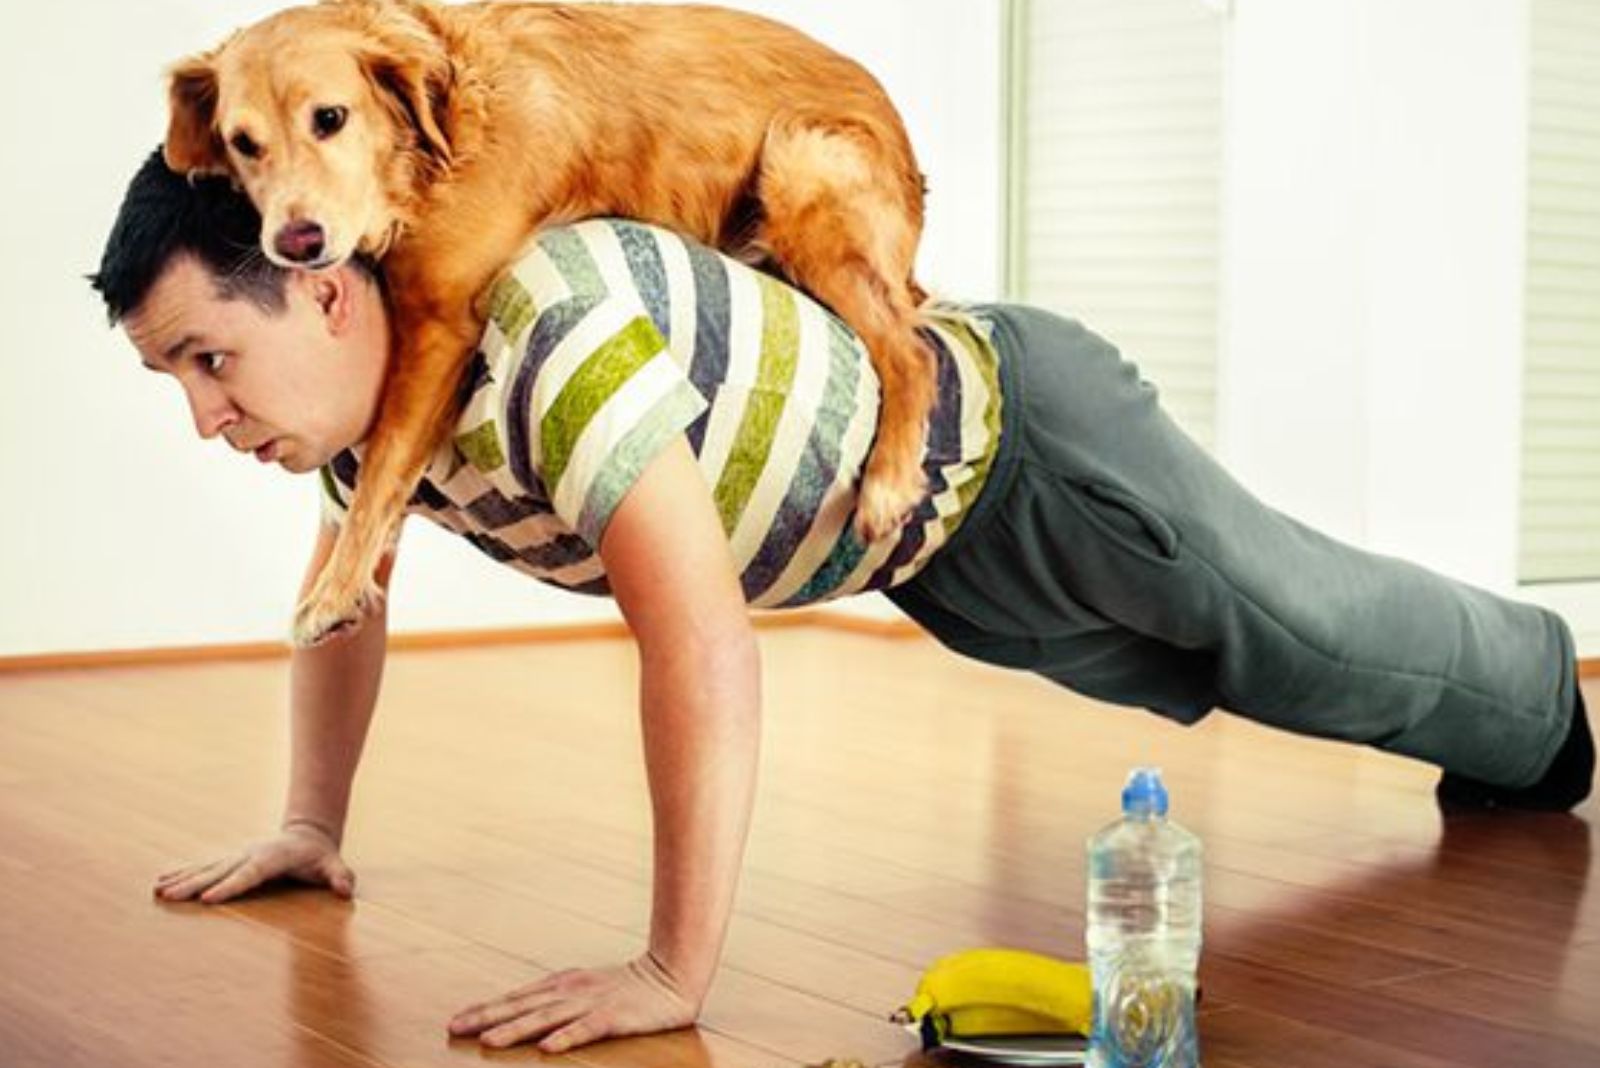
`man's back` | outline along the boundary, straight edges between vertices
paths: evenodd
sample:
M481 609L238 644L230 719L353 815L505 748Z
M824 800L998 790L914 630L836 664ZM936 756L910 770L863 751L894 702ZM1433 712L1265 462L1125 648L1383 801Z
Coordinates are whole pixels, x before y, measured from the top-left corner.
M607 593L609 588L595 548L616 505L652 458L680 433L687 437L711 489L750 604L763 607L800 605L900 583L917 572L959 526L987 477L999 441L1000 411L997 357L981 318L956 308L934 308L924 332L938 361L939 401L931 422L924 468L930 492L900 532L866 546L851 529L855 488L877 421L878 385L861 343L825 309L789 286L666 231L622 220L594 220L546 232L489 294L489 323L463 389L468 394L454 436L434 457L410 508L469 538L484 553L548 582L584 592ZM324 470L328 517L341 519L360 465L357 452L345 452Z

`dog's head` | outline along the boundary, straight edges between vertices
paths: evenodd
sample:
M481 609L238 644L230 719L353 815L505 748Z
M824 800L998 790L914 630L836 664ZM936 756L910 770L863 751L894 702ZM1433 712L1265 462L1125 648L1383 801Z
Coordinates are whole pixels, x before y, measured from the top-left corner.
M291 9L240 31L213 51L178 63L169 74L169 127L164 148L167 165L180 174L228 174L246 191L262 215L262 251L280 265L322 268L341 263L358 250L381 256L408 218L408 206L421 185L450 167L449 115L453 73L449 56L420 9L399 0L333 0L309 7Z

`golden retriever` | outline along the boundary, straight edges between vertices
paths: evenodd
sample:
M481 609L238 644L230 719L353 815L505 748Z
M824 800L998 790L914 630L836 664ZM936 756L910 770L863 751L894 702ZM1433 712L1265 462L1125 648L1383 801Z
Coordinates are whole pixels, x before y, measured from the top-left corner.
M878 432L862 480L855 527L868 540L893 532L925 490L920 459L935 388L933 361L915 329L922 294L911 273L922 224L923 183L903 124L880 85L860 66L790 27L758 16L714 7L503 2L450 5L417 0L328 0L271 16L171 70L165 160L175 172L230 174L262 214L262 250L279 264L318 269L340 263L358 249L383 257L397 348L352 506L331 558L296 611L293 638L306 645L357 619L379 594L372 577L430 454L453 420L457 381L483 326L476 299L543 226L598 215L628 216L669 227L748 259L767 260L838 313L865 341L882 388Z

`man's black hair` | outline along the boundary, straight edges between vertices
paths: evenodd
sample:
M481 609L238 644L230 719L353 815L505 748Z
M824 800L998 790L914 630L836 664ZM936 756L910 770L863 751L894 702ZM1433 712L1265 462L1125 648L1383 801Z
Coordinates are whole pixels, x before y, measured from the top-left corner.
M103 296L111 325L138 309L163 271L180 255L194 255L211 274L219 296L225 299L247 298L267 312L280 312L285 309L284 285L288 272L267 259L260 250L260 217L251 201L226 178L199 177L192 180L168 169L159 146L144 162L131 181L103 252L99 271L89 276L90 284ZM356 262L376 278L371 261L358 256Z

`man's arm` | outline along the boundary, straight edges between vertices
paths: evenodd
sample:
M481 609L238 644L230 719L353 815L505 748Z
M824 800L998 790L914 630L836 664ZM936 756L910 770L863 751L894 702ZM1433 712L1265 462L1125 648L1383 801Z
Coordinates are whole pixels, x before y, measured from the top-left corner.
M654 819L654 877L650 951L694 999L697 1008L714 974L734 896L754 795L760 716L759 653L729 546L706 484L687 442L681 439L655 462L650 481L642 479L619 508L601 546L611 587L640 648L642 731Z
M759 736L759 656L733 559L709 490L687 441L681 437L651 463L619 504L599 545L611 587L640 649L642 735L654 817L654 893L648 953L618 968L564 971L462 1012L449 1025L456 1035L476 1034L488 1046L506 1046L542 1035L541 1050L554 1053L608 1036L651 1032L689 1025L696 1018L716 968L734 896L753 799Z
M385 661L387 632L385 606L380 602L356 631L308 648L295 648L291 655L291 771L283 822L284 829L297 824L318 828L337 844L341 843L353 780L376 703ZM300 591L303 597L331 553L337 534L336 528L323 524ZM393 553L384 558L376 578L386 592L393 565Z
M377 698L386 649L386 619L381 605L353 634L342 634L318 647L294 650L291 661L291 771L281 833L221 859L175 869L158 877L155 893L166 900L198 899L211 905L224 902L275 878L286 877L328 886L346 898L354 892L354 876L339 854L353 780ZM322 526L305 581L309 584L329 555L336 535L333 527ZM392 554L385 557L376 579L386 589L393 562Z

